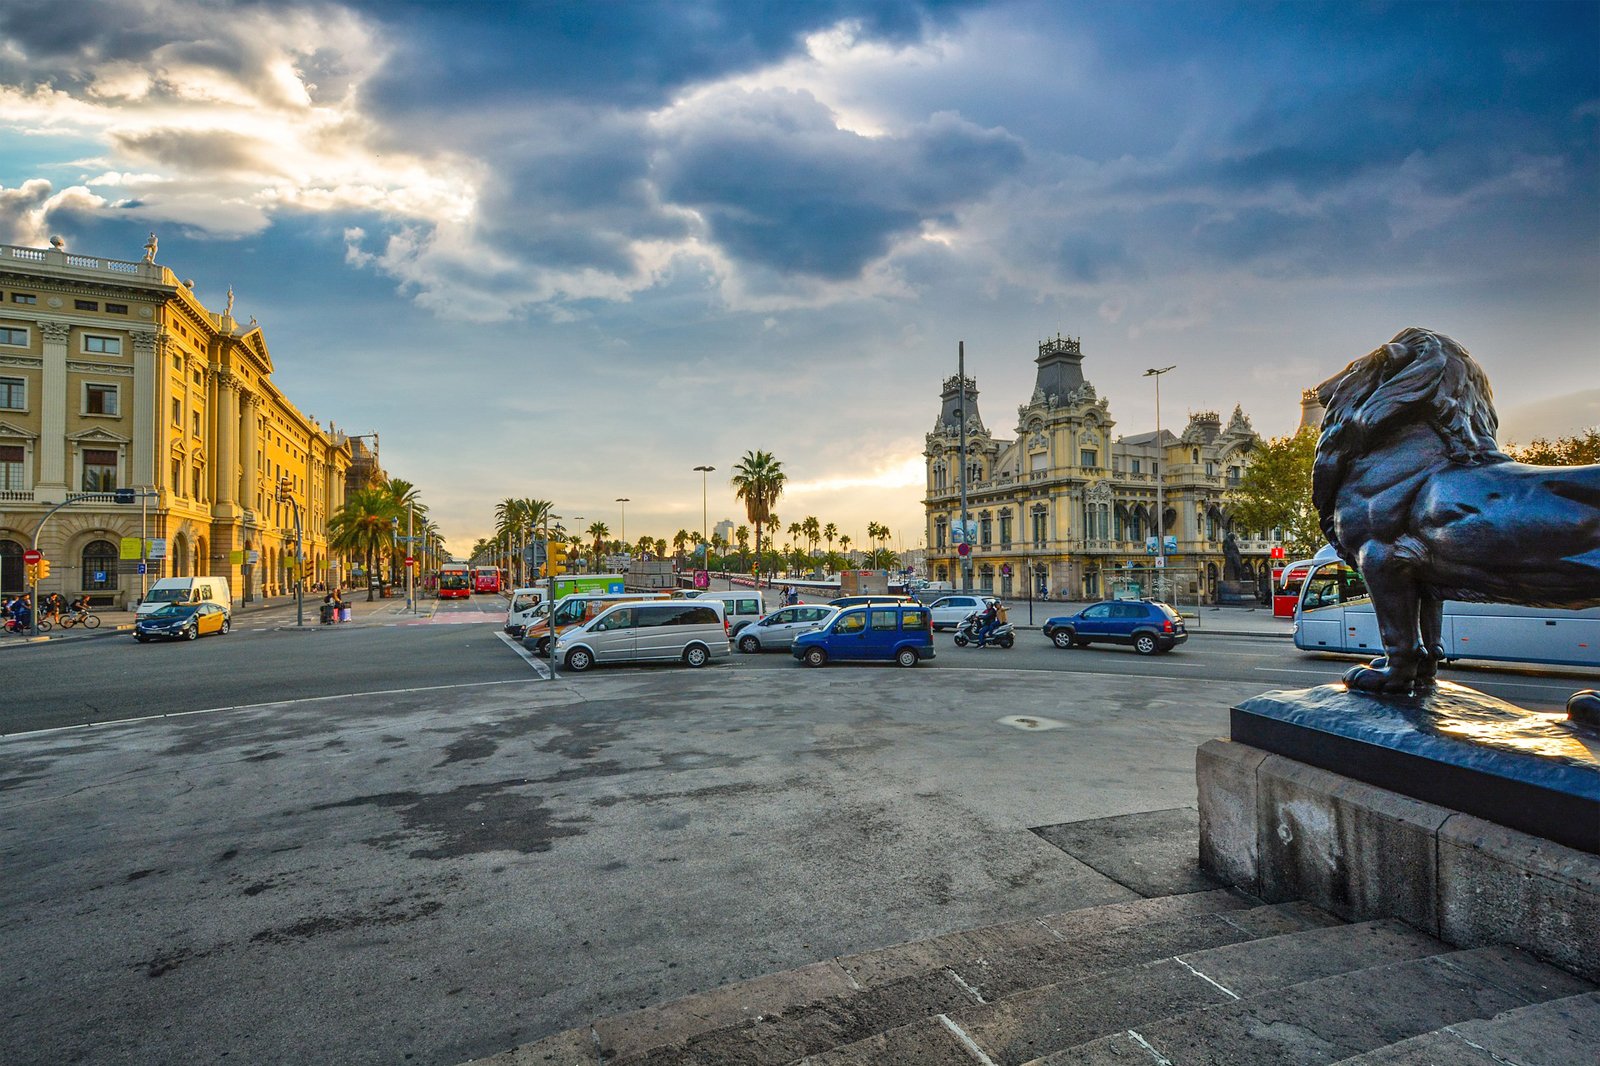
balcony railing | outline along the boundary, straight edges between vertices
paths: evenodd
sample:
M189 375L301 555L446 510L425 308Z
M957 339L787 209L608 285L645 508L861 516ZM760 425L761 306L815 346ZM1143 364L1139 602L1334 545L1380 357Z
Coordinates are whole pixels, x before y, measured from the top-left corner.
M34 502L35 495L33 490L0 490L0 502L25 503Z

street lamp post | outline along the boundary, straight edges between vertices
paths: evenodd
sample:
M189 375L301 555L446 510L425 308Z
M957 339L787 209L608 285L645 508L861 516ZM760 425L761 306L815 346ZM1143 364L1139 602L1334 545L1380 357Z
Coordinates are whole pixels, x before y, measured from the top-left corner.
M706 465L695 466L696 471L702 472L703 529L702 536L702 560L705 568L709 570L709 535L707 497L707 475L716 469L714 466Z
M615 502L624 505L619 509L620 513L619 524L619 538L622 544L622 549L623 553L627 553L628 549L628 544L625 531L625 504L632 501L628 498L616 498Z
M295 541L295 566L297 613L297 627L304 627L303 601L304 597L304 562L302 525L300 508L292 493L290 478L286 476L280 478L278 486L278 499L290 504L294 520Z
M1175 364L1162 368L1151 368L1146 370L1144 376L1155 377L1155 399L1156 425L1155 442L1157 450L1155 463L1156 519L1157 572L1155 585L1159 588L1165 584L1166 553L1164 528L1163 463L1164 454L1160 411L1159 388L1161 376L1174 369Z

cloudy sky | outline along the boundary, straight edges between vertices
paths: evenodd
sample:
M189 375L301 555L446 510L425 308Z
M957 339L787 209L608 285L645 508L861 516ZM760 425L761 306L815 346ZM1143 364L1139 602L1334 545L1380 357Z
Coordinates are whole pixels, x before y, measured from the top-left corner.
M1318 4L682 0L661 3L215 2L208 0L0 0L0 242L40 246L59 233L75 251L136 260L149 230L160 234L160 258L219 309L231 284L238 314L264 323L282 388L308 413L354 431L380 430L385 466L419 485L457 551L488 530L495 500L532 495L620 532L617 497L626 495L628 538L700 526L700 464L710 464L710 520L742 517L725 476L746 449L773 451L791 478L779 515L833 521L859 541L868 520L886 523L908 549L921 542L922 443L962 340L990 427L1009 437L1043 336L1081 336L1087 372L1126 434L1155 426L1147 366L1178 364L1163 384L1163 421L1241 404L1263 434L1291 431L1301 390L1411 324L1448 332L1474 351L1492 377L1509 439L1600 424L1600 5L1591 2Z

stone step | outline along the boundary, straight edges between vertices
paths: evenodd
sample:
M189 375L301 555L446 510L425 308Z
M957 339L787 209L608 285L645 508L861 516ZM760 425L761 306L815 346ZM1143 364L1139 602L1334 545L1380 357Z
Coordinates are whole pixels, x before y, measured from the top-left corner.
M1263 937L1218 947L1200 946L1147 962L1017 993L998 1003L959 1010L951 1019L993 1062L1011 1066L1131 1028L1155 1023L1207 1007L1237 1002L1245 993L1230 988L1229 981L1252 994L1322 976L1445 952L1445 946L1396 922L1384 921L1345 926L1317 926L1294 931L1268 930Z
M1066 942L1049 926L1018 923L940 939L938 945L919 945L909 955L896 951L886 960L875 953L838 960L846 973L870 978L861 990L795 1006L757 1021L710 1030L670 1047L656 1046L636 1056L618 1054L617 1066L671 1066L708 1063L777 1066L939 1016L945 1016L1019 990L1081 978L1174 954L1300 930L1325 928L1336 919L1303 904L1294 903L1194 914L1131 925L1123 924L1141 911L1124 909L1119 916L1076 916L1070 923L1078 935ZM922 968L910 974L889 977L911 959ZM1167 908L1148 907L1141 912L1152 918L1172 912ZM947 1020L940 1025L950 1034L958 1032ZM931 1030L930 1042L938 1043L941 1033ZM602 1031L602 1047L613 1046Z
M1600 992L1552 1000L1503 1012L1492 1018L1465 1021L1373 1051L1342 1060L1336 1066L1444 1066L1573 1066L1600 1061Z
M1031 958L1039 968L1036 983L1177 952L1332 922L1326 914L1298 904L1262 907L1258 901L1229 889L1111 904L963 931L844 957L727 986L646 1009L603 1019L476 1062L472 1066L507 1066L537 1063L588 1066L603 1056L606 1064L692 1062L695 1055L717 1055L717 1061L781 1062L937 1016L940 1012L981 1002L984 997L961 977L957 966L983 980L1027 982L1028 968L1014 960ZM770 1043L774 1056L748 1047L740 1060L738 1046Z
M1029 1066L1108 1066L1132 1063L1178 1066L1277 1066L1332 1063L1433 1031L1538 1003L1594 991L1588 983L1514 949L1496 947L1460 951L1372 967L1259 992L1251 997L1213 1003L1178 1016L1124 1027L1121 1032L1057 1050L1031 1061ZM997 1064L1017 1061L990 1055Z

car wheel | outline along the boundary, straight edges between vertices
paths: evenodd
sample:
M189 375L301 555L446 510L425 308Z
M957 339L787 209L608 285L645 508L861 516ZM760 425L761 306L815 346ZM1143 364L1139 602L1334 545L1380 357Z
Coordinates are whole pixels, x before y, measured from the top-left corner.
M901 648L896 655L896 661L899 666L909 668L918 665L919 657L913 648Z
M683 660L686 665L692 668L704 667L710 661L710 652L706 647L696 644L687 648L683 655Z
M570 651L565 661L568 669L574 672L582 672L590 668L593 664L593 657L586 649L577 648Z
M547 638L536 642L535 653L541 657L548 656L549 652L549 641Z
M959 647L965 647L970 643L967 637L958 633L954 638L954 643Z
M1139 634L1134 639L1134 648L1139 654L1148 656L1154 654L1158 650L1158 645L1154 636L1149 634Z
M197 625L190 625L183 630L183 639L190 641L195 641L198 637L198 629Z
M760 645L758 640L752 636L746 636L740 639L738 646L741 652L749 654L760 652Z
M821 648L812 648L805 651L804 660L805 664L812 667L821 667L826 663L827 659L826 653Z
M1011 649L1014 645L1015 641L1014 637L1010 635L1006 635L1000 639L1000 644L1003 649Z
M225 618L222 623L220 631L220 635L228 635L231 631L231 618Z
M135 634L135 640L140 643L147 643L151 639L147 636L142 634Z
M1069 630L1058 630L1050 637L1057 648L1067 649L1073 646L1074 642L1073 633Z

